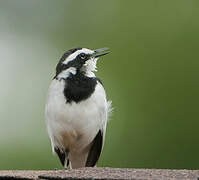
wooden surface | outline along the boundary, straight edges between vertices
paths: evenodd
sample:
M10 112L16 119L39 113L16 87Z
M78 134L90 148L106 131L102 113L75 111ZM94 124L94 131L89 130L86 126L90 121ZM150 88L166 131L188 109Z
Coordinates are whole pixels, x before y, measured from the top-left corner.
M199 176L199 170L172 170L150 169L130 169L110 168L80 168L82 169L66 170L62 170L40 171L25 171L21 170L7 171L0 171L0 179L47 179L47 180L51 179L58 180L56 179L74 180L78 180L82 179L87 180L127 180L131 179L132 180L198 180Z

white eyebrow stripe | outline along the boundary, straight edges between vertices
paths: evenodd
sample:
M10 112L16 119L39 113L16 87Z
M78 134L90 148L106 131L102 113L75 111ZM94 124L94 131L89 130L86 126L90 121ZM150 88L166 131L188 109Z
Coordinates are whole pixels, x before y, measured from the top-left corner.
M86 48L82 48L81 50L78 50L72 54L67 57L63 62L63 64L66 64L71 61L75 59L79 54L83 53L87 54L91 54L95 52L91 50Z

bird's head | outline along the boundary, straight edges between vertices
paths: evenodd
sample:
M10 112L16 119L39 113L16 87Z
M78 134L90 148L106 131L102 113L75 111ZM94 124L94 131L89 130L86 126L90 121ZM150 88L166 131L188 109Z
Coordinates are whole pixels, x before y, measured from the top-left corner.
M64 53L56 67L56 77L66 78L68 75L68 73L74 73L81 72L88 76L92 76L95 74L92 72L96 71L96 64L99 57L105 55L109 53L108 48L102 48L94 50L92 50L85 48L74 48L69 50Z

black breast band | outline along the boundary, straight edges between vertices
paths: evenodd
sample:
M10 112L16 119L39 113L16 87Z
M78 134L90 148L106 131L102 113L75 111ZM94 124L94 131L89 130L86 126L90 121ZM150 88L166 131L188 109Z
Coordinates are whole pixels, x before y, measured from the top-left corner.
M65 80L66 82L64 90L64 95L66 99L66 102L69 103L73 101L77 103L83 100L85 100L91 96L95 89L98 79L94 77L88 77L84 75L85 74L78 72L80 73L78 73L74 75L71 73L69 77L66 79Z

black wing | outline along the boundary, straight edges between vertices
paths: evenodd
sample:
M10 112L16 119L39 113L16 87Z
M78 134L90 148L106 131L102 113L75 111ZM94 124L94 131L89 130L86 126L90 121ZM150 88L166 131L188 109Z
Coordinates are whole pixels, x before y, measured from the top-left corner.
M67 150L63 151L62 151L57 147L54 148L54 149L58 156L60 160L62 165L65 166L65 164L66 158L67 160L67 167L69 163L69 159L68 161L67 157L68 153L68 151Z
M103 135L101 130L99 130L98 134L97 134L92 143L88 156L86 163L86 167L91 167L95 166L95 165L97 162L100 156L102 149L103 139Z
M102 80L96 77L96 79L104 88L103 82L101 81Z

